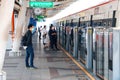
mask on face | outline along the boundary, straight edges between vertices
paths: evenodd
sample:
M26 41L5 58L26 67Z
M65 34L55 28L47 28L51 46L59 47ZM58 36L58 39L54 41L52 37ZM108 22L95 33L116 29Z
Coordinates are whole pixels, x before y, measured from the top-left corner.
M32 31L34 31L34 28L32 28Z
M32 28L32 33L34 33L34 28Z

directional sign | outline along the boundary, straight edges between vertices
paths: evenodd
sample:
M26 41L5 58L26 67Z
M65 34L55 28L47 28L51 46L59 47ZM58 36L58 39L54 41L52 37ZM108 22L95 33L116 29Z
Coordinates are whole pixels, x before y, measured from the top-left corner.
M53 8L53 2L42 2L30 1L29 3L29 7L33 7L44 8Z

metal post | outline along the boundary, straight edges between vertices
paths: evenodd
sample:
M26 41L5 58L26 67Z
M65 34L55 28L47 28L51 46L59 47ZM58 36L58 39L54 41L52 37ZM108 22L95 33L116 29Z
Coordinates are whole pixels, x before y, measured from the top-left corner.
M93 28L89 27L87 29L86 41L87 53L87 59L86 57L87 61L86 59L87 63L86 66L88 69L92 69L92 29Z
M109 76L108 71L109 73L108 64L109 66L108 61L108 31L105 31L104 34L104 58L105 56L104 61L104 72L105 80L108 80L108 74Z
M77 47L78 43L78 28L76 26L74 29L74 40L73 38L74 42L74 46L73 53L73 57L75 57L75 58L79 56L77 56L78 50L78 45Z
M120 80L120 29L113 29L113 80Z

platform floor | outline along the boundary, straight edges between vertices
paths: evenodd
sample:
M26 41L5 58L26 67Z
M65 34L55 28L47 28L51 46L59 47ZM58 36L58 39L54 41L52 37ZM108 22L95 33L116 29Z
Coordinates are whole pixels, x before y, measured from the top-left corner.
M78 67L77 66L62 50L57 51L53 51L48 49L44 50L43 48L42 41L39 41L38 37L37 36L33 36L34 40L33 41L35 56L34 63L37 68L38 66L38 69L27 69L25 66L25 50L22 50L22 54L16 53L10 53L7 51L6 53L5 60L4 64L3 69L7 74L7 80L90 80L88 76Z

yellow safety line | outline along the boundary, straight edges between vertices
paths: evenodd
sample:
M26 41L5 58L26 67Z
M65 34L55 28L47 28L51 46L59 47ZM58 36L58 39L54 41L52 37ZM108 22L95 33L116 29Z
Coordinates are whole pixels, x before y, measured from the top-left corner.
M91 80L95 80L95 78L83 67L75 60L72 56L61 47L61 48L65 53L68 57L70 57L71 60L84 72Z

